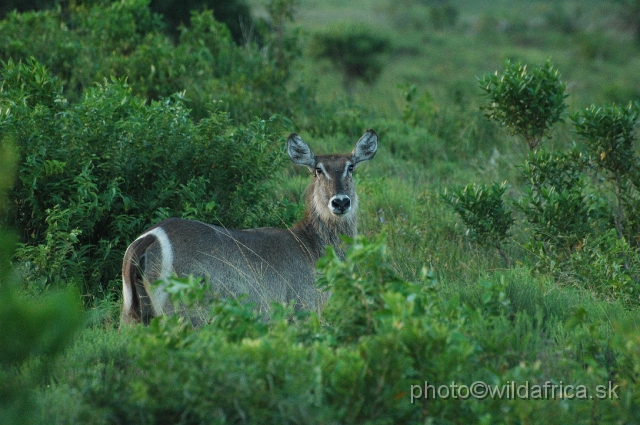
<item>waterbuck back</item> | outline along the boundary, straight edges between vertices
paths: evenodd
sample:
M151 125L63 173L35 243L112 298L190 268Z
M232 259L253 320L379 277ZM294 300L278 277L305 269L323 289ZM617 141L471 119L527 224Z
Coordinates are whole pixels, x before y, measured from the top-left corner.
M122 323L140 321L147 323L153 317L174 311L162 284L151 286L153 282L166 280L169 276L201 276L217 297L233 297L247 293L247 301L255 303L260 311L266 312L272 302L288 303L293 300L297 309L318 309L328 296L315 286L315 265L327 245L333 246L341 256L339 235L355 236L357 232L357 213L358 199L352 175L359 163L373 158L377 150L377 134L369 129L357 142L350 154L316 156L298 135L292 133L287 140L287 152L294 163L306 166L313 173L313 180L307 189L304 218L289 229L271 228L259 228L243 230L232 230L198 221L173 218L167 219L148 229L129 246L124 256L122 272L123 284L123 300Z

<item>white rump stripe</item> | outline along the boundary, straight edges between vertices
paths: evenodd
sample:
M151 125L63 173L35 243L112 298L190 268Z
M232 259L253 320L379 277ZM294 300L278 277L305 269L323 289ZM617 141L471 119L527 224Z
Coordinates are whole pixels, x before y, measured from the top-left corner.
M132 291L131 291L129 286L127 285L123 275L123 309L126 314L130 314L132 305L133 297Z
M161 279L165 281L171 276L173 269L173 249L169 238L165 231L160 227L157 227L141 235L138 239L141 239L149 235L151 235L155 237L160 245L161 249L162 262L161 263ZM151 302L156 315L160 315L163 314L163 307L167 301L168 295L163 289L161 285L151 292L151 287L146 287L148 294L154 293L150 298ZM145 282L145 284L150 284L154 282Z

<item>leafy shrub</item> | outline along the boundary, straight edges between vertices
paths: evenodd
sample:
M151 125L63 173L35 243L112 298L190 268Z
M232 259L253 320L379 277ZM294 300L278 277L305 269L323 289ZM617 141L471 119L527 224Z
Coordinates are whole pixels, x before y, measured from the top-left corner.
M0 141L0 204L3 208L0 212L0 297L0 326L3 330L0 334L0 400L0 416L5 423L24 423L30 420L31 406L31 397L28 385L29 381L23 379L19 372L20 368L30 359L39 357L41 362L32 375L41 380L48 372L47 367L56 355L62 351L82 323L78 294L73 290L50 294L36 299L25 297L18 289L18 276L12 268L11 261L16 241L14 235L5 228L5 209L7 192L13 183L13 173L16 168L16 157L13 153L13 145L8 138L4 137Z
M81 366L69 384L80 393L83 411L100 411L123 422L155 423L170 420L189 424L216 421L260 423L358 423L383 417L387 420L417 420L425 415L410 403L407 391L413 378L423 376L446 383L474 353L474 347L457 329L456 319L450 319L449 311L440 313L430 292L402 280L391 270L382 241L370 242L360 238L347 253L347 258L357 258L374 268L359 281L364 288L381 288L383 292L365 290L360 298L362 304L349 302L354 293L347 283L351 281L349 266L330 253L322 270L333 293L334 311L340 306L348 308L339 315L328 315L335 319L370 316L372 326L367 333L358 335L362 323L345 321L325 329L315 317L307 323L292 326L285 318L276 318L267 327L249 306L240 304L235 300L222 300L212 307L213 319L209 325L194 330L175 316L154 319L150 327L133 329L129 351L133 361L126 362L116 359L118 369L100 361L97 373L92 355L83 360L90 363ZM453 412L440 402L431 413L445 418ZM342 339L341 335L351 335L348 345L333 347L331 342ZM377 275L392 279L389 285ZM456 338L449 338L451 331L458 332ZM428 306L431 316L423 314Z
M548 152L539 148L541 141L548 136L554 123L561 121L565 110L565 84L560 80L558 71L547 61L543 67L529 70L524 64L507 62L503 74L487 75L478 80L489 101L483 108L487 117L498 122L513 134L522 138L528 145L530 152L522 169L523 176L528 184L523 197L514 202L532 228L532 240L527 245L530 250L538 255L538 264L554 265L564 260L554 257L561 254L566 261L574 248L581 245L584 238L594 230L594 223L600 218L602 203L589 197L587 193L585 171L588 165L588 158L577 148L562 153Z
M640 305L640 253L635 249L624 239L618 238L616 230L612 229L608 232L592 240L588 238L582 247L571 256L571 263L579 278L582 285L609 298L622 300L627 305Z
M495 184L491 186L471 184L450 193L446 192L441 196L459 215L469 230L470 237L475 241L495 248L509 265L509 261L503 249L503 244L507 240L509 231L514 221L510 211L505 207L502 197L507 189L506 183Z
M204 9L212 10L217 21L225 24L228 28L235 42L239 44L250 41L245 39L249 30L254 24L249 7L244 0L190 0L186 1L182 0L177 1L173 0L151 0L149 4L150 9L155 13L163 15L165 21L168 22L171 29L176 35L180 33L180 27L189 25L192 12L200 12Z
M600 324L584 310L561 312L573 322L565 327L564 322L535 310L531 316L514 298L522 286L521 276L499 273L470 288L479 288L480 300L475 304L464 302L460 294L445 300L429 273L418 283L406 282L393 271L383 240L369 241L360 236L347 249L346 258L360 260L362 268L344 262L329 251L319 270L332 293L322 319L313 312L308 321L293 323L284 313L265 324L250 307L233 300L221 300L213 306L212 315L218 318L197 329L174 316L155 318L150 327L133 327L120 334L91 330L55 365L54 379L61 384L42 391L59 403L43 403L41 416L66 421L101 423L113 420L146 424L176 422L191 424L218 422L247 423L373 423L476 422L495 423L516 417L530 423L552 423L572 420L587 424L620 408L624 400L573 400L565 405L552 398L535 402L495 396L480 400L470 396L438 397L424 391L424 385L468 385L479 380L497 387L514 383L542 384L550 379L581 383L592 388L613 376L624 382L633 370L633 347L618 348L627 367L623 375L611 374L605 355L612 341ZM549 356L562 357L560 369L547 370ZM543 305L548 295L533 282Z
M553 124L561 120L566 107L564 101L566 97L564 93L566 86L560 79L559 73L548 60L543 67L527 70L527 66L520 63L513 64L507 60L502 74L486 75L479 80L480 87L485 91L488 102L484 109L486 116L504 126L513 134L523 138L530 150L535 150L544 137L548 137L548 131Z
M318 268L323 271L318 280L318 285L331 290L334 295L323 311L323 317L331 327L333 336L339 341L355 341L364 336L376 333L378 321L376 317L384 312L385 306L384 294L391 291L408 297L412 291L418 290L404 280L385 262L387 257L385 246L381 238L377 241L369 242L364 239L360 239L356 241L345 241L352 246L343 262L332 248L328 248L327 252L318 263ZM370 272L375 269L377 273Z
M249 227L290 223L293 209L265 197L269 183L264 176L274 176L284 159L280 139L287 121L276 117L268 121L256 120L245 129L234 128L227 114L217 111L195 125L189 118L189 112L178 97L147 104L122 81L105 82L89 91L82 102L71 105L61 96L59 80L50 77L46 68L34 61L25 64L9 61L1 70L0 78L4 82L0 100L1 113L0 132L14 136L20 156L19 180L11 192L12 214L23 243L17 255L31 275L30 283L38 290L49 284L75 281L85 285L84 291L89 300L105 289L110 281L115 283L125 246L147 226L169 216L178 216L222 224L231 227Z
M370 120L373 114L371 109L354 102L346 101L331 105L317 104L313 106L313 115L304 114L295 121L313 134L318 135L327 135L344 134L353 138L359 136L360 129L364 128L370 124Z
M57 4L59 0L5 0L0 6L0 19L4 19L5 15L15 10L19 12L22 12L34 10L40 10L46 8L52 8Z
M581 244L584 238L598 228L593 226L601 218L599 214L606 215L600 202L587 195L586 183L584 173L588 164L588 158L575 148L566 152L549 152L543 149L530 153L522 171L524 177L529 184L522 197L516 204L519 210L523 212L527 221L532 227L534 240L538 243L547 243L561 249L570 250Z
M414 127L418 125L426 125L430 118L436 111L435 103L429 91L425 91L422 95L419 96L415 85L410 85L406 84L398 87L402 89L402 95L406 102L403 109L402 120L409 125Z
M248 5L242 0L226 0L222 1L202 0L177 1L172 0L150 0L149 7L152 12L163 16L163 20L168 23L170 32L177 36L180 31L180 27L190 25L191 12L200 12L204 9L213 10L216 20L225 24L229 29L236 43L241 44L246 41L244 31L248 31L255 24ZM54 9L58 6L66 9L81 5L89 6L97 4L107 5L117 0L6 0L0 7L0 19L4 18L7 14L15 10L20 13L32 11L40 11L50 9Z
M126 78L134 93L155 101L181 92L196 119L206 117L222 101L222 108L240 122L247 122L257 116L264 117L293 110L295 102L286 86L289 62L280 62L275 52L290 49L295 50L295 42L281 45L280 50L270 48L260 49L255 43L240 47L235 44L226 26L216 20L210 10L192 14L189 26L182 28L175 42L163 32L164 25L160 16L149 9L149 0L127 0L118 2L72 3L66 11L60 9L9 15L0 24L0 60L26 61L32 56L46 66L51 73L59 77L65 90L65 97L72 101L81 99L85 90L89 90L95 83L113 77Z
M0 301L3 307L0 311L0 324L3 330L0 340L0 389L2 393L0 400L0 415L6 423L26 423L32 414L32 403L31 382L20 375L20 368L31 359L38 358L40 362L31 372L31 376L40 381L44 380L50 371L49 366L55 357L61 353L81 326L83 318L78 293L71 289L61 292L47 294L36 299L24 297L18 289L16 283L4 279L0 284ZM3 230L0 234L0 241L7 242Z
M164 58L169 44L158 32L161 28L160 16L151 14L144 1L132 0L124 2L116 2L106 5L79 5L71 7L70 15L67 19L61 9L19 14L11 14L0 23L0 33L6 41L0 51L0 57L4 60L26 61L32 56L47 66L53 74L57 75L67 90L67 96L73 100L80 97L83 89L89 89L95 81L100 81L122 71L122 65L128 61L134 61L139 51L136 47L141 44L146 44L153 49L159 58ZM147 67L144 71L145 79L153 76L153 70ZM129 77L135 81L142 78L131 71ZM107 39L102 34L111 34ZM173 90L170 95L179 90Z
M288 24L294 21L295 8L298 3L297 0L270 0L266 6L269 17L267 24L269 31L261 31L262 36L265 37L268 46L273 50L272 54L278 68L283 70L287 70L291 64L292 60L301 55L301 50L299 46L299 41L300 29L297 28L292 31L288 31ZM309 87L298 87L298 90L308 91Z
M612 339L611 344L618 354L618 361L620 365L620 370L624 370L626 376L630 377L621 381L621 392L629 394L621 404L623 408L617 416L621 420L625 420L629 422L634 422L640 420L640 398L638 395L640 392L640 385L637 380L633 378L640 372L640 336L637 331L637 325L631 320L625 320L617 323L616 328L616 333Z
M541 140L548 135L552 125L562 119L565 107L564 83L559 80L558 72L548 61L545 66L528 72L525 65L507 63L503 75L486 76L479 80L481 87L487 94L490 103L483 107L487 117L497 121L525 140L531 150L523 168L523 176L528 184L522 197L515 202L531 229L531 239L523 244L534 256L535 267L587 287L608 298L613 295L631 305L639 301L636 294L639 276L633 265L637 262L636 241L630 237L638 229L635 215L640 209L638 199L638 164L633 147L635 136L635 126L640 112L639 105L591 107L571 116L575 130L586 142L586 149L576 146L565 152L548 152L539 148ZM480 200L461 192L448 200L471 230L481 235L483 240L501 240L491 234L502 234L502 229L489 208L477 208ZM609 195L600 189L603 179L611 187ZM611 241L611 221L620 241ZM458 204L465 196L470 200L467 205Z
M390 135L387 139L391 152L400 158L429 164L436 159L459 162L472 159L489 152L503 151L505 147L496 133L496 127L487 121L478 110L461 105L449 105L437 102L428 90L420 93L415 85L403 84L398 86L405 101L402 113L402 124L388 121L377 125Z
M381 56L390 49L390 42L387 37L361 24L350 24L331 27L323 32L314 33L311 43L311 55L317 59L327 59L342 73L345 90L351 94L356 80L361 80L368 84L373 84L381 73L383 66Z
M634 186L630 184L638 173L638 161L634 151L635 125L640 114L640 103L630 104L626 107L621 107L617 105L606 105L602 107L593 106L571 116L575 130L585 141L591 160L610 183L616 202L615 218L618 237L622 239L625 235L624 228L624 201L634 198L632 191Z

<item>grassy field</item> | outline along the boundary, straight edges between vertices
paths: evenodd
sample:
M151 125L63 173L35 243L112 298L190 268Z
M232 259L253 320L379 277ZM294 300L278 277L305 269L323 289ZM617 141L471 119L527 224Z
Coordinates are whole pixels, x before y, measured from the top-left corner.
M371 289L362 299L345 289L335 289L324 317L301 317L285 309L268 326L240 304L220 301L211 324L196 330L172 317L156 321L152 326L118 330L119 302L118 275L109 276L109 294L90 294L96 302L85 302L84 320L66 323L71 333L63 345L48 352L36 329L29 335L37 346L15 362L8 353L0 377L17 396L0 399L0 424L18 420L33 423L297 423L562 424L630 424L639 422L640 304L633 281L627 298L614 291L614 278L603 289L578 276L579 258L571 256L571 267L540 262L549 260L530 243L533 231L521 211L514 208L515 225L504 248L509 263L494 249L473 240L463 222L443 199L443 193L471 183L508 182L507 204L522 198L530 186L522 171L528 153L524 142L485 118L480 108L486 101L476 79L503 70L506 59L541 67L548 58L558 68L567 87L569 113L593 104L629 102L640 98L640 43L623 23L620 2L580 1L475 1L299 0L291 27L300 26L302 55L292 63L287 88L307 87L314 96L313 106L275 110L292 120L280 129L299 132L316 153L350 150L362 132L371 127L381 135L378 155L358 170L360 233L369 238L350 257L363 262L352 269L337 261L323 265L323 273L335 272L337 286ZM340 23L362 22L391 41L380 77L371 86L358 81L351 95L343 88L341 75L329 62L310 59L312 34ZM565 396L545 396L538 400L499 397L408 401L416 386L427 380L447 384L453 381L469 386L472 382L586 385L591 392L597 385L617 385L619 397L575 399ZM283 223L302 213L303 194L310 178L308 171L287 162L273 177L274 184L258 175L267 199L286 199L291 204ZM29 280L18 285L18 295L0 292L8 311L74 305L66 299L53 299L54 288ZM154 112L130 125L132 134L162 136L165 128L180 128L180 136L199 142L188 117L147 131L144 123L164 122L164 110L156 104ZM567 151L578 138L568 120L555 126L544 147L555 152ZM251 126L249 122L210 125L221 130L220 141ZM434 9L450 5L457 13L452 23L436 21ZM49 120L38 116L28 122L48 128L71 113L62 111ZM347 319L371 312L367 328L343 324ZM16 324L4 339L21 334L17 316L3 315L0 319ZM250 0L255 16L268 16L264 1ZM252 101L245 91L234 92L245 106ZM414 124L402 114L414 106ZM416 87L413 102L405 97L412 85ZM90 116L93 105L89 100L82 113ZM143 101L133 112L147 111ZM24 272L30 264L15 264Z
M637 98L639 88L633 71L638 65L638 45L616 16L619 11L615 3L565 1L560 4L542 1L520 2L506 6L506 2L454 2L459 14L454 26L435 30L429 16L427 2L410 2L363 1L355 3L300 1L297 7L296 21L308 34L338 22L363 22L392 38L394 48L388 59L380 81L373 87L360 86L355 97L359 103L376 105L378 111L392 115L402 109L402 99L397 88L398 84L410 83L427 90L440 102L449 102L461 96L473 105L477 104L476 78L499 69L506 58L534 65L550 58L561 71L571 94L569 102L577 107L605 101L626 101ZM304 61L301 71L305 78L318 81L322 98L328 100L345 95L338 90L339 76L324 67L319 74L316 63Z
M404 84L416 85L418 94L428 93L430 100L429 110L423 118L428 133L409 135L410 143L401 140L408 135L390 129L382 134L380 155L367 168L367 178L383 178L385 187L380 200L371 205L364 204L371 215L381 210L394 217L402 208L412 224L430 222L419 207L420 199L428 199L432 205L440 205L436 195L444 188L474 182L508 181L516 192L520 190L518 168L526 154L525 146L482 116L479 108L485 101L477 83L478 77L501 70L506 59L517 60L535 67L549 58L559 70L567 86L569 111L607 102L625 103L640 97L640 88L635 71L640 65L640 46L618 20L616 4L597 2L564 2L560 4L542 1L522 2L506 6L507 2L454 2L460 14L454 26L436 30L429 18L427 3L411 2L362 1L357 3L299 1L295 22L310 34L338 22L364 22L391 38L393 49L386 59L382 74L374 86L359 83L351 101L342 89L340 74L328 64L303 59L296 77L317 84L320 102L349 102L371 112L372 120L358 119L366 126L375 127L376 121L400 118L407 103L403 96ZM569 125L559 124L548 145L562 150L576 138ZM348 148L351 141L325 140L325 151ZM444 208L429 217L451 223L456 221ZM365 218L372 234L380 231L380 221ZM420 146L418 156L413 149L403 155L402 147L409 143ZM442 229L447 227L444 222L428 228ZM254 9L261 10L257 1Z

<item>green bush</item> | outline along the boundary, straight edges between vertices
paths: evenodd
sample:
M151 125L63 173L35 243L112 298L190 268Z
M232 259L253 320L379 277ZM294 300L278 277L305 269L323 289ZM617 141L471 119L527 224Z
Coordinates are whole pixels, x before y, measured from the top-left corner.
M558 71L548 62L541 68L535 68L528 72L526 65L507 63L503 74L487 75L479 80L481 87L487 94L489 102L484 108L487 117L495 120L526 141L531 151L522 169L526 185L523 196L514 203L526 220L530 239L523 239L523 245L533 256L534 266L559 278L582 285L607 298L615 297L630 305L638 304L637 287L640 278L634 265L637 261L637 238L632 236L640 229L635 217L640 210L638 192L638 162L634 152L635 128L639 113L639 105L631 103L626 107L608 105L601 107L593 106L571 116L576 133L586 142L584 147L575 146L564 152L549 152L539 148L541 140L548 136L552 125L561 119L565 109L564 83L560 81ZM495 215L488 209L476 209L470 224L469 211L479 203L471 197L470 207L449 201L471 229L483 236L482 240L491 241L490 233L502 234L501 226L491 220ZM616 229L619 241L611 241L611 227ZM462 199L466 194L460 193L457 198ZM482 231L477 230L483 222Z
M23 12L28 11L45 9L54 7L60 0L5 0L0 6L0 19L2 19L9 13L13 11Z
M614 216L619 239L625 237L631 240L631 234L624 231L625 222L636 219L629 217L625 217L625 202L638 203L638 195L635 191L632 182L638 182L638 160L634 152L635 128L640 112L640 103L630 103L626 108L618 105L606 105L602 107L593 106L571 116L576 133L584 139L591 161L609 183L615 200L615 207Z
M97 82L114 77L127 80L133 92L149 100L160 100L181 92L195 119L206 117L211 109L222 108L240 122L248 122L257 116L265 118L276 113L290 113L297 104L287 85L289 62L279 61L283 54L295 49L295 40L272 49L270 45L263 49L253 43L240 47L234 43L227 27L215 19L211 10L191 14L190 26L182 27L175 42L164 33L161 16L151 11L148 0L126 0L116 2L74 3L66 10L59 9L19 14L11 13L0 24L0 60L19 62L34 57L60 79L66 98L73 102L78 101Z
M606 297L613 299L619 299L627 305L640 305L640 253L635 249L624 239L618 238L616 230L612 229L603 235L592 239L587 239L581 249L574 252L570 260L572 267L576 272L582 285Z
M189 25L192 11L200 12L204 9L213 10L216 20L225 24L229 29L236 43L241 44L246 41L242 30L248 31L254 24L249 7L243 0L226 0L222 1L208 0L178 0L150 0L149 5L150 9L155 13L163 16L163 20L169 25L169 31L176 36L180 33L180 27ZM6 0L0 7L0 19L4 18L7 14L15 10L21 13L32 11L40 11L60 7L66 10L75 6L82 5L90 6L97 4L107 5L118 0Z
M248 34L249 29L255 25L248 5L242 0L177 0L151 0L149 4L150 9L155 13L161 14L169 26L172 32L176 35L180 33L180 27L185 26L189 26L191 16L193 12L200 12L204 9L212 10L217 21L225 24L228 28L234 40L238 44L242 44L253 40L245 39Z
M59 80L50 77L46 68L34 61L25 64L9 61L0 71L2 81L0 133L14 137L20 154L19 180L11 192L12 217L22 241L17 257L29 274L30 285L38 291L50 284L77 282L83 285L87 301L116 284L124 248L146 227L170 215L198 219L231 227L248 227L290 224L295 207L271 200L266 194L285 157L280 139L285 132L286 120L275 117L267 121L256 120L243 129L233 126L227 113L215 112L195 125L179 97L148 103L134 95L126 83L115 80L94 86L78 104L70 104L62 97Z
M402 122L389 120L377 125L388 135L387 142L390 150L396 157L411 161L416 161L427 165L439 160L450 162L459 162L472 161L491 152L495 154L508 149L498 135L495 126L486 120L479 111L462 104L452 105L437 101L427 89L421 94L415 85L403 84L397 85L405 102L402 111Z
M450 193L446 192L441 196L459 215L469 230L469 235L475 242L495 248L509 265L510 262L503 249L504 244L507 240L509 231L514 221L511 213L505 206L502 198L507 189L506 183L499 184L495 183L491 186L471 184Z
M584 238L599 229L599 219L606 215L605 208L599 200L587 194L585 171L588 165L588 158L577 148L564 152L549 152L543 149L530 153L521 171L528 184L522 197L516 203L519 210L523 212L525 218L532 228L534 244L539 243L549 244L560 250L570 251L582 243Z
M346 92L351 93L356 80L361 80L368 84L373 84L382 71L383 65L381 58L390 48L390 41L387 37L372 29L361 24L349 24L331 27L323 32L314 33L311 43L311 55L317 59L328 59L336 69L340 71L343 77L343 82Z
M398 87L402 90L402 96L406 102L403 109L402 116L402 120L407 124L413 127L420 125L426 125L430 118L436 111L436 106L432 95L426 90L422 95L418 95L417 87L414 85L405 84Z
M318 268L323 271L318 280L318 285L322 288L330 289L334 295L323 311L323 317L331 328L332 336L339 342L353 342L365 336L377 333L378 316L385 313L384 293L393 292L408 297L412 292L419 291L420 287L413 287L399 276L385 261L387 260L386 247L380 240L367 243L364 239L353 241L345 241L352 246L343 262L331 247L318 263Z
M318 270L332 294L322 318L312 313L308 321L292 322L288 307L279 306L279 313L266 324L250 307L233 300L218 300L212 308L210 323L196 329L176 316L155 318L149 327L129 328L118 334L90 329L55 365L52 380L60 384L41 390L40 416L57 418L56 423L71 422L171 423L196 424L221 422L274 424L293 423L370 423L374 424L439 422L490 423L508 422L514 417L533 424L574 422L586 424L609 414L633 415L633 404L626 400L575 400L560 404L557 399L523 400L513 397L436 396L424 393L424 384L468 386L477 381L504 388L512 383L538 385L550 380L584 384L592 389L613 377L613 382L632 391L637 384L627 381L634 371L634 346L618 342L614 351L608 325L589 315L600 311L602 304L572 311L557 311L561 317L541 311L542 306L562 307L550 300L558 291L548 291L517 273L494 274L450 298L444 298L430 272L418 283L405 282L393 269L383 240L369 241L361 237L351 241L344 262L329 251ZM536 288L534 306L524 306L523 299L533 299L522 287ZM480 295L478 302L464 301L472 289ZM610 361L615 352L624 368Z
M0 324L3 330L0 336L0 416L5 423L28 423L33 413L32 383L45 381L51 371L50 367L56 356L63 352L75 334L82 326L83 319L79 294L71 289L34 298L28 298L20 291L16 282L11 282L7 279L0 279L0 302L2 306L0 313ZM23 365L35 359L40 361L30 371L33 380L25 379L21 374ZM4 228L0 233L0 239L4 244L8 242ZM0 252L3 257L6 252ZM1 258L3 262L8 258Z
M254 423L361 423L365 421L416 421L425 414L410 404L408 390L413 379L422 376L447 383L458 372L476 349L459 331L457 319L451 317L456 309L439 311L432 290L405 282L390 269L383 242L369 242L361 238L356 240L346 258L364 260L363 266L372 267L359 281L363 290L357 303L352 303L351 266L330 254L321 270L333 294L329 304L335 313L327 313L334 321L330 327L321 326L317 317L299 325L290 324L285 317L273 318L267 327L250 307L233 300L222 300L212 307L212 322L196 330L174 316L154 319L150 327L133 329L129 349L132 361L123 362L123 355L113 359L119 369L101 361L96 369L94 356L80 357L79 371L69 383L80 395L81 411L101 412L122 422L155 423L168 421L192 424L219 421ZM445 418L454 413L452 409L442 402L430 413ZM355 317L370 320L369 331L361 333L362 320L349 321L355 312ZM333 345L348 335L348 344ZM472 415L467 407L465 418Z
M31 376L38 380L43 380L49 372L48 368L54 357L63 350L82 323L82 318L78 293L72 289L37 298L27 298L18 290L19 276L13 269L11 263L16 242L14 234L5 228L6 220L7 191L12 187L17 158L14 152L14 148L10 138L2 137L0 141L0 303L0 326L1 330L0 339L0 417L4 423L27 423L31 418L33 401L29 386L31 382L20 374L20 370L30 359L39 358L41 363L32 368Z
M550 61L546 62L543 67L527 69L527 66L520 63L513 64L507 60L502 74L486 75L479 79L479 85L486 94L488 102L483 108L487 117L505 127L513 134L523 138L530 150L536 150L543 138L547 137L551 126L562 119L566 106L564 102L566 84L561 81L558 70L553 67Z
M132 1L113 6L84 6L31 30L41 35L2 36L25 52L32 46L61 63L57 81L37 60L7 60L0 74L0 133L16 143L21 177L11 191L11 203L0 205L25 240L18 253L31 292L14 291L6 298L0 286L0 317L7 311L0 350L22 353L0 375L0 422L21 423L371 423L506 423L549 424L638 423L639 360L636 241L617 238L614 216L615 197L606 173L582 147L561 152L537 149L528 158L508 194L532 209L515 211L507 233L513 269L505 270L488 250L465 250L436 195L442 186L457 186L461 178L504 178L516 168L505 163L517 153L471 106L475 101L448 89L455 105L440 102L438 90L406 87L406 109L401 119L392 98L386 103L387 117L372 102L314 103L313 86L293 91L289 75L296 35L288 32L288 13L273 21L259 53L251 44L240 52L209 13L193 15L198 24L183 30L183 41L156 38L156 16L132 12ZM175 316L157 318L150 326L114 330L97 320L59 357L77 307L73 291L60 298L32 293L52 284L84 283L84 294L105 300L90 316L115 303L116 277L124 246L146 225L170 214L251 226L292 221L289 204L267 201L272 189L267 182L282 161L280 137L291 129L285 120L260 121L252 117L271 111L292 112L298 130L318 134L319 149L332 150L373 122L384 137L382 167L362 181L361 228L368 235L383 228L391 235L389 248L380 240L355 239L344 263L329 251L318 273L332 295L322 315L297 313L289 306L274 306L269 322L238 300L215 300L199 329ZM490 385L585 384L592 392L596 385L616 384L620 400L577 400L557 394L541 401L500 396L483 399L425 397L424 385L467 385L480 380ZM119 42L103 41L118 54L96 48L95 65L82 55L84 38L94 44L101 32L68 25L69 19L92 11L91 27L114 30ZM189 304L201 297L198 279L175 279L170 287L178 303ZM624 201L625 234L633 233L637 176L631 171ZM497 189L485 209L511 221L504 194ZM278 199L298 196L307 178L298 175L286 182ZM430 52L457 35L419 34ZM480 206L493 185L473 185L465 196ZM549 262L549 270L531 267L538 254L527 249L541 245ZM504 221L486 214L474 222L495 233ZM34 314L32 308L57 304L57 314ZM10 253L0 259L0 281L7 275ZM423 262L434 264L440 281L433 280L435 272L420 273ZM70 87L68 80L87 74L85 86ZM414 79L412 66L399 61L398 68ZM0 236L0 251L11 244L11 236ZM0 182L5 168L4 145L0 152ZM18 339L26 334L33 336L32 345ZM234 122L222 112L231 107ZM119 78L110 77L117 64ZM8 418L6 411L22 413ZM110 290L106 297L97 288Z

